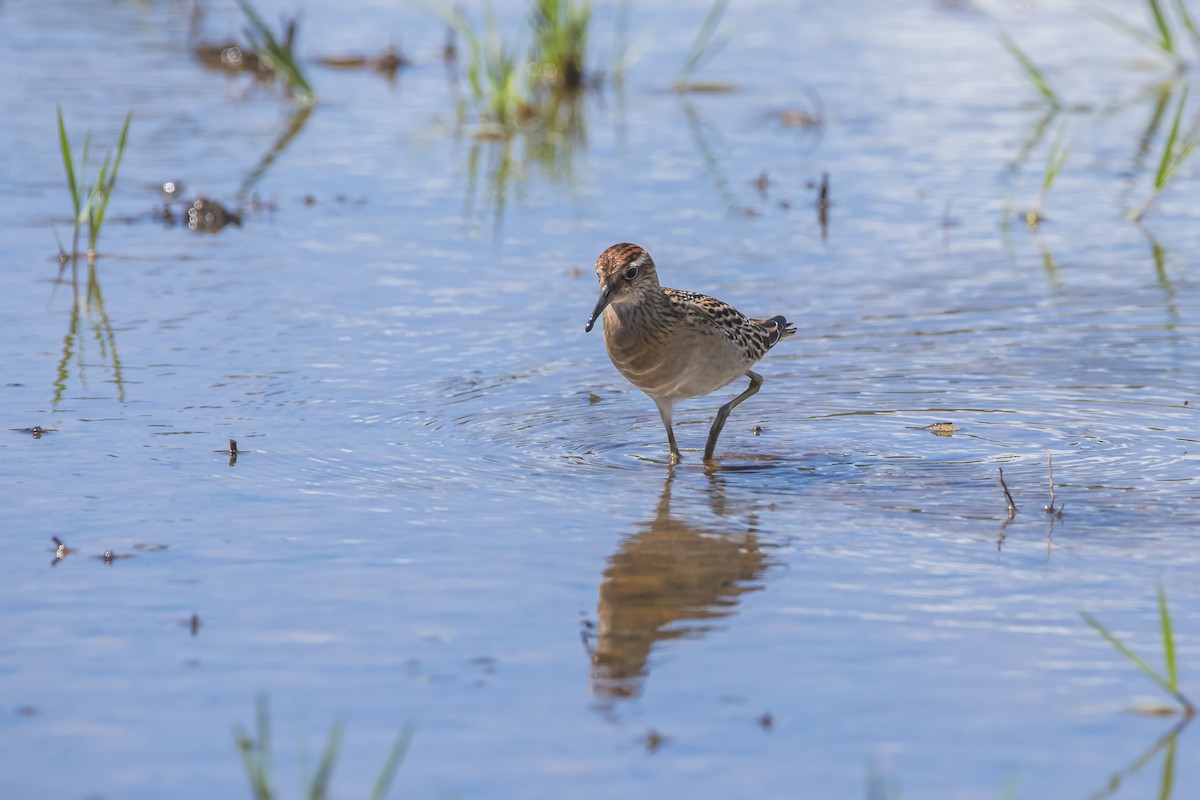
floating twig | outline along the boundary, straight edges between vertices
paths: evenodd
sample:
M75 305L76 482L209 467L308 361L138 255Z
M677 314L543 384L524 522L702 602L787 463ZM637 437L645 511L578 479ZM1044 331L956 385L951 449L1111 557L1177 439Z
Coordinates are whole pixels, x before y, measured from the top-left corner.
M1008 510L1008 519L1011 521L1015 516L1018 509L1008 488L1003 475L1003 468L999 467L999 480L1003 490Z
M829 198L829 175L827 171L823 173L816 204L818 212L818 220L820 225L823 240L827 238L828 232L828 210L831 204Z
M1044 507L1044 512L1057 518L1061 519L1063 514L1063 509L1065 504L1055 507L1055 489L1053 477L1053 470L1051 453L1048 447L1045 448L1048 464L1048 474L1050 494L1050 501L1049 505Z

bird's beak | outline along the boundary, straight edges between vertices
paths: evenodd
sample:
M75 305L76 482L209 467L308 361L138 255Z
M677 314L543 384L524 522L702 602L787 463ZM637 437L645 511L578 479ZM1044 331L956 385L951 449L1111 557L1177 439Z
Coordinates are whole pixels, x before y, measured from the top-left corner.
M603 311L610 303L612 299L612 292L608 286L602 285L600 295L588 321L585 328L585 332L591 332L595 322L599 317Z

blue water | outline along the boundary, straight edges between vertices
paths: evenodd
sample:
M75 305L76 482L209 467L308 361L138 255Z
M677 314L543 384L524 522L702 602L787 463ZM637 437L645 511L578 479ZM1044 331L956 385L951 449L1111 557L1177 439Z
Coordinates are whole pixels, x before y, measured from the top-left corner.
M1144 196L1185 75L1142 157L1137 152L1168 70L1146 64L1149 52L1071 4L732 4L729 43L695 77L735 85L735 93L678 95L668 91L708 5L640 4L631 12L627 79L581 100L577 138L520 135L506 146L474 139L455 108L467 91L440 60L445 26L425 9L367 2L303 8L299 38L303 56L377 53L394 43L414 62L391 83L374 73L308 67L321 102L281 148L294 108L273 89L204 69L189 53L189 11L179 4L0 4L0 108L0 259L8 268L0 316L0 544L0 797L250 797L233 729L253 730L256 697L270 699L276 783L293 797L337 718L347 730L333 783L337 797L366 797L397 733L416 730L393 797L1092 797L1154 746L1178 720L1125 712L1170 701L1079 618L1091 611L1156 666L1162 663L1156 588L1163 585L1173 614L1183 690L1198 694L1198 410L1197 162L1187 162L1139 229L1123 215ZM765 388L732 414L711 473L699 461L710 418L733 389L676 410L683 463L672 472L654 404L623 381L584 324L595 300L594 257L618 240L646 245L667 285L711 293L755 315L786 313L801 329L760 364ZM114 145L126 108L135 118L95 269L59 270L52 224L68 239L71 213L54 130L59 105L76 145L90 128L95 153ZM1187 729L1117 786L1116 797L1193 796L1200 784L1195 733ZM243 210L243 226L200 235L153 218L164 180ZM1010 33L1080 111L1055 117L1021 158L1043 112L996 34ZM1075 147L1032 236L1020 217L1038 196L1047 151L1063 119ZM198 24L201 39L230 39L245 27L235 4L211 3ZM594 65L612 66L616 6L595 9ZM833 199L824 235L813 202L825 171ZM785 125L787 110L821 113L817 132ZM504 3L498 24L515 35L528 9ZM1048 447L1062 518L1049 516ZM1008 523L999 466L1020 510ZM299 8L263 3L268 21ZM957 426L949 438L923 429L940 421ZM56 562L54 536L74 550Z

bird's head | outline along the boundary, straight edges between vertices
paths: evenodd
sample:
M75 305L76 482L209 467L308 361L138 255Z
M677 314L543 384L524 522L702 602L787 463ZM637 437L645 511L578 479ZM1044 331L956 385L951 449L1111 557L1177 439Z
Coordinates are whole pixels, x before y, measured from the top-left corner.
M647 251L638 244L622 243L607 248L598 258L595 266L601 289L600 295L584 330L590 332L595 322L608 305L633 301L648 292L658 292L660 288L654 263Z

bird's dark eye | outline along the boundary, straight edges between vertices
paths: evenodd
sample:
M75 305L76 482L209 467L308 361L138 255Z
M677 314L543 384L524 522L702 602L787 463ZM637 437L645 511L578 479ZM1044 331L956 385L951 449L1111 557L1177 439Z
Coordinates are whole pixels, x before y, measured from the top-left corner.
M633 280L637 275L639 270L637 266L631 266L624 271L624 275L625 279L629 280Z

